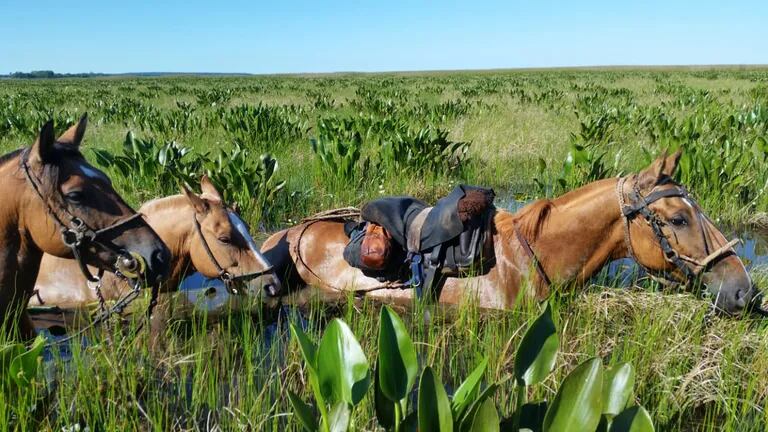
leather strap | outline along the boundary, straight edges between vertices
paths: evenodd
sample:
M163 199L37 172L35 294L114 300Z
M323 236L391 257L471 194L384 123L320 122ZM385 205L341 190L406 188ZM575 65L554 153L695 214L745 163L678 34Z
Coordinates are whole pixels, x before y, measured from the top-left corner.
M547 275L541 263L536 256L530 245L519 230L518 231L517 225L513 224L513 228L519 243L523 246L523 248L537 272L539 277L547 288L551 285L551 281Z
M416 253L420 252L421 244L421 235L423 226L428 215L433 207L426 207L419 212L414 218L409 226L407 236L407 252Z

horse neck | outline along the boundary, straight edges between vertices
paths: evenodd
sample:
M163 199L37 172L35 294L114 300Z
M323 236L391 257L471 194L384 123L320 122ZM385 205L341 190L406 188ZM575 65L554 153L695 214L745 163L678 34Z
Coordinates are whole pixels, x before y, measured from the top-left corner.
M0 194L0 263L0 320L4 321L9 308L15 307L26 302L27 297L31 291L38 274L42 253L40 249L35 243L25 221L27 217L45 217L40 206L32 201L31 191L19 168L18 158L10 155L5 157L0 162L0 177L5 193ZM26 207L30 209L25 212Z
M138 211L145 215L147 221L170 250L172 258L172 268L169 276L164 285L174 290L192 267L190 249L196 235L193 223L194 211L188 203L187 198L179 194L147 202Z
M574 280L583 282L594 274L610 260L627 256L621 216L615 191L617 179L605 179L582 187L550 201L542 201L532 204L530 209L524 209L514 216L515 224L527 240L546 273L552 281L562 283Z

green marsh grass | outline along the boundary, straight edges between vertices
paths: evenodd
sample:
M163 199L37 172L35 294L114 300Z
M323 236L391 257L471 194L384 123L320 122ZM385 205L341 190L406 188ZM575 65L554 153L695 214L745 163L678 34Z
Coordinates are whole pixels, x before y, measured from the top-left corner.
M263 218L255 197L243 217L256 229L273 231L327 208L361 204L382 195L410 194L432 202L460 182L492 186L501 195L527 201L563 191L557 184L574 141L591 146L587 161L603 153L608 176L637 171L664 148L681 146L692 151L697 161L722 160L734 163L713 168L695 164L684 174L687 185L711 217L721 223L739 224L766 219L768 168L761 141L768 133L768 73L765 69L679 70L620 70L511 71L288 77L191 77L0 81L0 150L5 152L31 143L42 120L54 115L60 131L87 110L90 120L83 153L95 163L94 149L117 152L129 131L144 140L175 141L201 155L232 151L236 141L255 157L269 151L279 164L273 180L286 185L270 199L268 217ZM127 325L89 336L89 345L72 347L71 359L54 354L45 364L51 382L35 390L47 404L32 413L14 394L0 394L0 430L75 430L75 424L95 430L298 430L285 394L288 388L309 399L300 356L289 336L287 320L299 320L298 310L278 315L256 306L219 317L179 313L167 330L161 350L151 351L146 330L133 335L140 313ZM659 431L765 431L768 423L768 330L764 322L710 316L708 303L689 294L607 288L618 283L607 278L597 286L565 290L551 301L562 346L554 373L527 398L531 400L552 398L559 382L580 362L599 355L607 365L627 361L636 369L635 398L650 411ZM430 325L425 327L421 311L403 313L423 364L433 363L450 391L482 358L488 356L491 379L503 380L511 375L515 348L540 307L525 301L512 311L483 312L471 304L432 311ZM356 119L368 126L360 154L374 160L380 156L379 140L389 138L389 125L402 124L415 131L430 127L446 131L448 141L470 143L461 170L407 169L356 165L355 181L333 181L310 148L310 139L317 136L319 120L331 117ZM358 338L369 359L374 362L379 305L352 299L335 306L311 302L300 310L309 333L317 337L331 317L343 317ZM103 166L127 201L134 206L170 190L155 178L123 174L115 167ZM355 411L356 430L371 430L375 426L373 402L368 396ZM511 415L517 390L509 382L500 387L494 399L503 417ZM244 105L253 112L246 127L226 126L223 118ZM589 181L593 166L588 163L570 170L567 185L573 187ZM582 125L603 118L607 135L583 134ZM259 108L273 117L266 129L254 123ZM765 270L753 269L759 287L766 289ZM723 154L727 142L733 157Z

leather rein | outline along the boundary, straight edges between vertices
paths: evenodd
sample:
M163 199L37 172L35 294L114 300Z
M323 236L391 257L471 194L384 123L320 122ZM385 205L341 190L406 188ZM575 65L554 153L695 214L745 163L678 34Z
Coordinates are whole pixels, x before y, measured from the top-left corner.
M630 235L630 222L639 216L643 218L650 226L662 250L664 259L680 271L685 278L684 285L690 287L701 273L706 271L722 259L736 253L733 248L741 239L735 239L716 249L700 260L679 253L672 248L670 241L662 228L668 224L648 206L661 199L676 197L687 200L695 210L700 223L700 230L707 251L711 250L710 242L703 228L703 221L709 221L698 205L689 195L686 189L676 183L674 187L652 192L645 196L640 192L636 181L629 195L625 199L624 186L628 177L620 177L615 188L624 228L624 241L629 256L648 273L662 279L668 283L680 282L666 272L659 272L646 267L636 258ZM514 230L519 242L528 256L542 283L548 288L551 284L551 280L528 242L517 227L513 225Z
M237 294L236 284L239 282L248 281L259 277L274 271L274 266L270 265L264 269L259 271L238 275L234 275L221 266L210 247L202 231L201 225L196 216L193 216L193 219L196 231L200 239L204 249L210 261L214 266L218 273L217 277L221 279L230 294Z

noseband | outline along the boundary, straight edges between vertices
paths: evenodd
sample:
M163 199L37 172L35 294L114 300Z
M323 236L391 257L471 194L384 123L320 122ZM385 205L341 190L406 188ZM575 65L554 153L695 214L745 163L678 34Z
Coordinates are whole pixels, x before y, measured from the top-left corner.
M615 187L624 226L624 238L629 256L650 274L654 274L667 281L676 281L669 274L652 270L643 265L636 257L630 235L630 222L638 216L642 217L649 225L661 248L665 260L675 266L685 276L685 286L691 286L700 274L707 271L716 263L725 257L735 254L734 246L739 243L739 239L732 240L712 252L707 256L700 260L680 254L673 249L669 240L662 228L668 224L660 216L649 207L652 203L664 198L679 198L687 200L695 210L699 222L701 234L705 245L706 251L710 251L710 242L704 230L703 222L708 220L696 202L689 195L686 189L676 184L671 188L651 192L645 196L640 192L635 176L635 181L631 191L625 200L624 187L627 177L621 177Z
M40 182L33 177L28 164L28 150L21 156L21 166L27 180L46 208L47 212L59 227L63 243L71 250L74 258L86 279L91 282L99 282L101 277L92 275L83 258L83 251L88 246L96 246L117 256L116 260L111 269L115 273L135 279L145 270L145 263L143 258L135 253L127 253L112 246L99 241L99 237L141 217L140 213L136 213L120 220L113 224L101 229L96 230L92 228L85 222L70 212L66 205L59 207L57 211L45 197L41 191ZM132 260L137 270L136 274L125 274L126 270L120 270L119 264L122 259Z
M236 283L251 280L264 275L273 271L273 266L271 265L264 269L259 271L238 275L233 275L221 266L212 251L202 231L201 225L196 216L193 216L194 226L209 259L216 269L218 273L218 277L223 281L230 294L237 294Z

